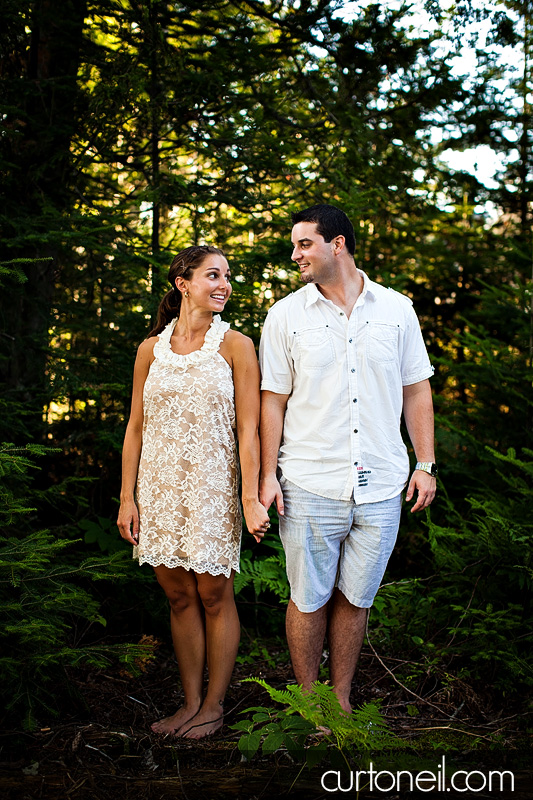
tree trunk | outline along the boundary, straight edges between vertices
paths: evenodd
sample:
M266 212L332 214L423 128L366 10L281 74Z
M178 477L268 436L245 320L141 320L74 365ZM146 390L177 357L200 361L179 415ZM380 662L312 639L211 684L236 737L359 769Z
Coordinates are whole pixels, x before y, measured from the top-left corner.
M11 174L9 191L11 229L5 232L2 259L37 259L23 266L27 281L20 285L6 288L4 317L8 346L7 358L0 366L0 377L5 383L12 398L32 405L30 431L36 435L41 425L42 408L47 394L47 362L48 332L56 282L60 274L63 231L72 205L71 190L73 179L70 169L70 145L76 122L77 78L86 6L85 0L41 0L33 5L29 54L25 58L23 41L19 55L22 71L12 88L10 129L12 133L6 150Z

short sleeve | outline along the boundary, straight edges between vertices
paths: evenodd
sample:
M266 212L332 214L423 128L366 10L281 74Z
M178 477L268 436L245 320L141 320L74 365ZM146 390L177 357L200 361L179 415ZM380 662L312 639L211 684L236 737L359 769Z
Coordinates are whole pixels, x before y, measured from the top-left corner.
M430 363L417 316L412 306L410 306L407 316L406 325L403 337L403 345L401 353L401 377L403 386L410 385L426 379L433 375L434 369Z
M286 332L283 327L283 320L279 314L274 314L271 309L265 321L261 337L259 351L259 359L261 371L261 389L281 394L290 394L293 388L294 368L293 359L288 347Z

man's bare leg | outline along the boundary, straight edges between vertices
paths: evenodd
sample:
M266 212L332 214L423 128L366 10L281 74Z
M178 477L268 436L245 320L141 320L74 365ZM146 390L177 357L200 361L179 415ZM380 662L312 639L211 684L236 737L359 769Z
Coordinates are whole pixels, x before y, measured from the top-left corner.
M327 604L316 611L308 613L300 612L292 600L289 600L286 619L286 632L293 669L297 683L310 691L312 683L318 679L319 669L327 623Z
M328 635L330 670L331 681L342 708L351 714L350 695L352 682L365 635L368 609L357 607L351 604L339 589L335 589L329 605Z

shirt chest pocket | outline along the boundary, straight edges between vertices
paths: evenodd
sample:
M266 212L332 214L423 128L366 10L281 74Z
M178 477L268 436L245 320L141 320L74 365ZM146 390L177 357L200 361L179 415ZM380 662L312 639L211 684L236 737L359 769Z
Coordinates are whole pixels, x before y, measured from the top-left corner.
M392 323L373 321L367 321L365 328L365 346L366 358L371 362L379 364L387 364L398 360L398 342L400 329L398 325Z
M293 354L296 366L306 372L311 373L317 372L323 370L335 362L335 352L332 333L327 326L323 326L304 329L294 332L294 347Z

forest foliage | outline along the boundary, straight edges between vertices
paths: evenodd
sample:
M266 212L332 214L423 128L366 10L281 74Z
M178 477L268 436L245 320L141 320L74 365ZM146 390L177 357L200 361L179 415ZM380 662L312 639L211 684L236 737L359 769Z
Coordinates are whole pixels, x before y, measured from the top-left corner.
M415 302L433 364L440 496L425 519L404 513L398 546L370 619L371 640L383 653L409 652L414 665L401 679L421 693L429 676L447 686L458 680L487 683L506 697L533 685L529 655L531 642L533 414L531 22L531 0L482 4L468 0L451 4L421 3L425 16L414 15L407 4L313 0L183 0L3 0L0 42L1 127L0 144L0 273L2 328L0 424L3 533L0 567L5 649L0 665L14 715L31 721L55 710L54 688L66 681L63 668L76 663L101 664L107 657L131 658L124 646L165 623L166 611L148 572L134 568L115 531L122 437L128 412L134 353L149 329L173 253L192 243L215 243L228 252L235 283L226 318L257 342L269 304L299 285L290 263L290 212L318 201L341 205L357 227L357 263L373 278L409 295ZM274 524L271 543L257 548L245 539L238 589L244 625L281 634L281 615L267 606L286 602L287 588ZM445 154L489 145L502 159L492 181L449 167ZM475 66L462 73L456 57L468 39ZM32 656L21 671L22 651Z

